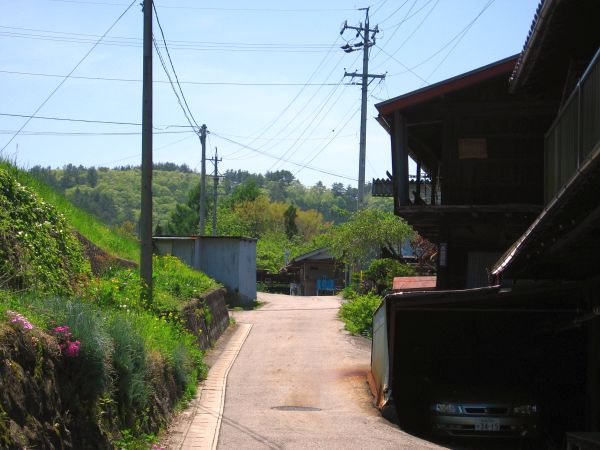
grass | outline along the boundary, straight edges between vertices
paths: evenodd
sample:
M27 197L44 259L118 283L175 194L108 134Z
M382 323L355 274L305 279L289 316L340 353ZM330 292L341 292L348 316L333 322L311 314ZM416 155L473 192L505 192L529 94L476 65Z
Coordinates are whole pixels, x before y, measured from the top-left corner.
M0 167L8 171L22 184L34 190L37 194L63 214L72 227L99 247L118 257L138 262L140 253L139 244L135 238L123 234L119 234L102 223L93 216L74 206L61 194L56 192L52 188L36 179L24 171L16 168L7 162L0 161Z
M365 295L351 295L341 306L339 312L339 317L344 323L347 330L354 334L357 334L372 338L373 314L381 302L382 298L374 293L370 293Z
M151 395L155 386L170 386L168 391L184 402L193 397L198 379L206 376L206 367L194 336L183 327L178 311L191 299L199 297L220 285L204 274L191 269L174 257L154 257L154 303L141 302L142 283L138 271L133 269L114 269L99 278L82 277L76 299L71 292L54 296L41 293L49 291L29 289L25 292L13 292L0 288L0 321L8 326L17 327L30 322L34 327L31 332L53 336L57 352L62 354L61 382L68 384L63 404L73 415L82 414L81 420L95 422L84 409L96 404L117 405L118 418L113 425L128 432L121 435L129 448L134 448L134 443L150 435L148 411L158 408L149 403L156 398ZM0 167L10 173L22 184L34 191L63 215L68 225L103 249L122 258L138 261L139 245L133 238L118 235L93 217L70 204L62 195L5 162L0 162ZM16 317L15 313L22 314L21 322L11 323L10 319ZM69 354L70 344L77 342L76 354ZM51 264L46 269L53 271L56 267Z
M118 406L122 427L134 427L141 425L128 422L128 418L140 416L146 408L153 381L147 365L151 354L158 353L165 362L165 370L172 374L178 391L182 393L184 398L191 398L195 392L197 380L206 376L207 368L203 361L203 352L198 349L196 338L177 322L159 318L147 311L130 312L113 309L101 308L83 299L72 299L44 298L33 294L21 295L0 291L0 320L7 320L6 310L11 310L20 313L40 331L50 335L60 336L54 329L58 326L68 326L73 338L81 342L80 353L75 357L63 356L68 369L68 381L72 387L70 396L64 400L67 408L109 395L113 398ZM138 429L139 433L149 430Z
M221 287L221 285L203 273L193 269L186 265L177 258L172 256L162 256L153 258L153 277L155 297L154 302L155 306L162 309L173 310L177 310L191 299L200 297L208 291Z

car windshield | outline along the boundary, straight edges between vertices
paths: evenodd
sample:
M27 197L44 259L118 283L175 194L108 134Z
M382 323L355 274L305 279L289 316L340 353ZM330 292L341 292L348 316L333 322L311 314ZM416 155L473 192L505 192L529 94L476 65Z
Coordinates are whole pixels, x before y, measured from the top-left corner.
M451 358L446 358L440 361L432 367L431 376L431 380L437 384L471 386L475 387L480 386L495 386L502 385L506 386L517 385L524 385L529 384L532 378L527 368L527 364L520 364L518 360L514 360L505 358L467 357L455 357Z

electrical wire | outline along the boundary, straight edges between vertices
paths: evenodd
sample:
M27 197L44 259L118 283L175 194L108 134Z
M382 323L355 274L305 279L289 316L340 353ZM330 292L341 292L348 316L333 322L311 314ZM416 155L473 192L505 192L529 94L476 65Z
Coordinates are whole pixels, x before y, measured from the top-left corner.
M169 41L170 47L178 50L201 51L259 52L298 53L318 53L327 51L327 46L319 44L283 44L261 43L217 42L173 41ZM0 37L56 42L72 44L89 44L94 42L98 36L93 35L74 33L64 33L60 36L60 32L42 30L39 34L10 31L0 31ZM99 45L108 46L139 48L143 48L143 42L140 38L120 37L111 37L103 40ZM0 28L13 29L16 27L0 26Z
M440 0L435 0L434 4L421 21L414 29L402 42L395 51L390 54L384 51L386 45L378 46L379 50L389 56L388 58L379 64L377 67L380 67L395 56L404 46L416 33L422 26L436 8ZM426 2L425 6L430 3L431 2ZM391 37L390 39L388 42L391 42ZM400 62L397 59L396 62ZM375 54L374 58L377 56ZM403 65L402 63L399 64Z
M69 73L63 79L46 98L37 108L31 116L31 118L28 118L19 129L0 150L0 154L7 148L32 119L45 105L54 95L77 69L81 65L104 38L116 25L121 19L131 8L137 1L133 0L98 40L79 61Z
M0 116L15 117L22 118L59 121L100 124L120 125L137 126L141 126L141 123L129 122L105 121L98 120L80 119L66 118L60 117L40 116L26 115L22 114L4 113L0 113Z
M282 86L301 86L305 87L312 86L333 86L337 83L301 83L257 82L210 82L188 81L180 81L180 84L199 85L213 85L236 86L263 86L267 87ZM118 78L102 77L80 76L71 76L70 79L76 79L100 81L127 82L133 82L140 83L144 81L140 79ZM0 70L0 73L14 75L48 77L61 78L65 75L16 71ZM167 80L153 80L153 83L162 84L166 84L171 83Z
M302 120L299 119L302 113L306 110L313 100L321 90L319 87L312 95L300 108L290 120L276 133L275 137L281 136L292 124L296 124L285 137L288 138L306 123L306 122L323 103L328 101L328 97L320 104L317 105L315 109L313 109L313 114L309 114ZM340 64L343 59L344 55L342 54L337 62L328 74L325 79L329 79ZM277 115L268 127L264 129L260 136L264 135L283 115L283 113ZM302 89L284 110L285 113L297 98L302 91ZM332 93L342 84L343 76L336 84ZM240 159L246 156L250 156L251 152L239 157ZM266 143L259 146L260 149L267 145ZM266 148L268 150L272 149L274 146L272 145ZM257 140L255 139L249 144L249 146ZM235 153L241 152L241 150Z
M265 126L259 133L248 145L251 145L263 136L278 122L297 100L311 81L315 76L326 61L328 56L339 41L339 37L338 35L330 47L328 54L324 56L310 76L307 82L279 113L275 115L274 119ZM332 69L326 80L329 78L335 69ZM313 97L320 91L320 87L313 95ZM343 55L339 60L338 64L341 62ZM281 129L277 136L278 136L282 133ZM238 154L239 152L233 152Z
M141 135L142 131L136 132L70 132L48 131L22 131L18 134L22 136L130 136ZM187 131L163 131L153 132L153 134L158 135L180 134L193 133L189 130ZM12 134L16 132L15 130L0 130L0 134Z
M305 168L311 163L333 142L334 138L333 138L328 142L315 153L307 162L303 164L301 168L297 170L293 177L295 177ZM359 107L352 115L350 115L346 122L339 129L338 133L340 133L350 122L356 115L360 111Z
M295 132L298 128L302 127L302 132L281 156L282 159L288 155L292 151L314 123L323 111L326 106L333 97L336 91L342 84L341 80L339 85L329 94L319 108L309 116L307 118L312 116L310 123L304 127L304 123L299 124L291 133ZM322 123L325 117L330 113L332 109L337 103L345 91L342 90L334 102L332 102L327 112L319 120L318 124ZM269 171L272 171L274 168L281 160L280 160L273 163ZM309 135L310 137L317 130L314 127Z
M196 126L198 132L200 127L194 117L190 109L182 88L176 71L170 53L166 40L162 26L159 19L157 10L153 1L152 2L152 6L155 13L155 18L159 27L160 32L163 40L164 45L169 61L172 70L183 101L191 119Z
M191 135L186 137L159 147L154 148L153 151L154 153L168 147L175 145L191 138L196 136L195 135ZM140 157L142 153L135 153L137 154L127 156L113 161L107 162L100 164L100 166L109 166L115 163L131 159Z
M417 73L411 68L410 68L403 63L394 56L385 51L384 49L378 46L376 47L383 53L388 56L388 59L391 59L399 64L405 68L407 72L409 72L422 81L426 84L428 83L427 79L424 78Z
M379 24L383 23L389 20L403 8L409 0L405 0L399 7L390 14L389 13L388 17L380 21L379 20Z
M453 43L467 32L481 15L489 5L485 5L483 10L462 29L457 33L439 49L418 63L412 66L407 70L393 74L389 74L388 76L396 76L404 74L424 65L435 58L435 57L441 53Z
M307 8L303 9L269 8L234 8L212 7L199 7L189 6L167 5L162 5L161 3L160 8L184 9L210 11L255 12L259 13L266 12L283 12L287 13L306 12L321 12L352 11L352 8ZM78 4L100 5L115 6L123 6L123 3L82 0L47 0L54 2Z
M216 133L213 130L212 135L214 136L236 145L246 148L252 151L271 158L278 159L279 157L255 148L250 147L244 144L228 138ZM357 181L357 179L343 175L321 169L313 167L307 165L305 168L313 171L333 176L339 178L345 179L353 181ZM289 163L300 167L304 166L302 164L291 160L285 160Z
M428 76L425 82L426 85L428 81L439 68L447 59L454 50L459 44L482 14L493 4L495 0L489 0L488 2L482 9L465 30L463 34L459 37L455 44L451 47L449 51Z

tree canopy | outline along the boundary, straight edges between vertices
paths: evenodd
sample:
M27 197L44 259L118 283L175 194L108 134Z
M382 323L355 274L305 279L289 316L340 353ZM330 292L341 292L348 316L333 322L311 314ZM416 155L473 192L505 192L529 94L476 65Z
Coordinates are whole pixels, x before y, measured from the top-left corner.
M371 258L379 256L381 249L386 249L392 256L401 257L401 251L402 243L414 237L415 232L403 219L385 211L371 208L366 208L352 214L348 221L332 228L330 232L330 249L337 258L349 264L364 264Z

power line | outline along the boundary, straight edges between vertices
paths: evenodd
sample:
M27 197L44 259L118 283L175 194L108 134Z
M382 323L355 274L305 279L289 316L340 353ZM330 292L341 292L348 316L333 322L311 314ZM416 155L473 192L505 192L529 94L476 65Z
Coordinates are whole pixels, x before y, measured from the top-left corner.
M312 95L300 108L300 110L280 129L276 135L276 137L281 136L292 124L296 124L285 137L288 138L304 124L312 114L307 115L303 121L299 120L300 115L306 110L313 100L321 90L319 87ZM302 88L291 102L284 109L280 114L276 115L275 119L263 131L259 136L261 136L269 130L277 122L301 94L303 90ZM325 79L329 79L335 71L343 59L343 54L338 61L333 67ZM341 84L344 79L340 79L338 83L335 84L336 88L331 93L332 95ZM313 112L317 110L321 104L328 102L329 96L318 105L317 105ZM247 145L252 145L257 139L255 138ZM320 63L319 65L311 77L314 75L321 65ZM266 144L266 143L259 146L259 148L263 148ZM273 144L266 149L270 149L274 147ZM247 152L244 157L250 155ZM338 37L335 42L340 38Z
M267 132L279 121L300 96L308 85L318 72L323 65L328 60L327 56L331 53L339 39L338 35L330 47L328 54L324 56L309 77L307 83L303 86L286 106L261 130L257 137L253 138L248 145L251 145L264 135ZM316 95L321 89L320 86L313 94L313 95L296 116L297 117ZM284 129L288 127L291 122L290 120L279 132L276 136L282 135ZM325 79L329 79L336 68L334 67ZM341 57L337 63L341 63ZM333 85L340 84L337 83ZM239 153L239 151L234 153Z
M18 133L22 136L130 136L141 135L142 131L136 132L71 132L49 131L21 131ZM189 130L187 131L164 131L154 132L153 134L159 135L182 134L193 133ZM12 134L18 132L15 130L0 130L0 134Z
M421 76L402 62L392 55L387 52L381 47L380 48L377 44L377 48L383 53L388 56L388 59L392 59L393 60L404 67L406 71L411 73L425 83L427 83L427 80Z
M296 177L299 172L300 172L316 159L333 141L335 139L335 135L333 138L322 147L299 169L298 169L294 175ZM339 134L350 122L356 115L360 110L358 107L352 115L350 115L348 119L338 131Z
M326 100L321 105L317 111L306 117L313 117L308 125L304 126L306 120L294 128L293 132L302 126L303 131L282 155L280 160L274 162L268 171L272 171L279 162L285 157L295 148L302 137L306 134L309 129L321 114L335 93L338 88L342 84L340 80L340 84L334 88L330 94L326 96ZM340 99L344 92L345 91L340 91L340 93L336 99L331 104L331 105L327 111L319 120L318 124L322 123L324 119L331 111ZM313 128L309 136L313 134L317 128Z
M209 82L187 81L180 81L180 84L199 85L213 85L236 86L264 86L268 87L279 86L301 86L305 87L312 86L333 86L337 83L296 83L290 82L286 83L280 82ZM74 79L121 82L133 82L140 83L144 80L138 79L102 77L82 76L72 76L69 78ZM31 76L48 77L61 78L65 75L56 74L40 73L16 71L0 70L0 73L15 75ZM154 80L153 83L166 84L171 82L167 80Z
M182 98L188 113L194 124L190 123L190 125L195 125L199 129L200 127L194 117L190 109L181 86L179 79L172 60L167 44L163 29L159 19L157 11L153 1L152 6L154 10L156 19L163 41L170 65ZM158 54L162 64L162 57L160 56L160 52L157 47ZM171 80L171 79L167 72L168 79ZM163 63L163 68L166 70Z
M464 31L464 32L458 39L445 56L440 62L427 77L428 81L433 75L446 60L466 35L470 29L483 13L493 4L495 0L489 0L488 2L471 22L468 26ZM424 82L427 83L427 81Z
M171 41L169 45L174 49L180 50L199 51L220 51L245 52L288 53L321 53L327 51L327 46L318 44L281 44L259 43L213 42ZM8 31L0 31L0 37L35 40L73 44L89 44L95 41L96 35L91 35L68 33L75 36L65 36L49 34L41 34L23 33ZM106 46L141 48L143 43L135 38L122 37L106 39L102 41L101 45ZM47 33L57 33L59 32L48 31ZM74 37L76 36L90 36L92 37Z
M408 3L408 0L405 0L401 5L384 19L379 21L379 24L383 23L389 20L390 19L403 8L406 3ZM416 3L416 0L415 1ZM414 7L414 4L413 5Z
M429 0L424 4L412 14L406 16L398 23L389 27L388 29L394 29L400 27L401 25L415 16L429 4L430 2L434 0Z
M415 28L402 42L392 54L387 53L383 51L386 45L378 46L379 51L385 53L389 57L376 67L380 67L395 56L404 46L416 33L423 25L427 19L436 8L440 0L436 0L432 7L423 18L419 24ZM374 55L373 60L378 56ZM431 2L427 2L424 6L425 6ZM396 62L400 62L397 59ZM390 38L389 43L391 40L391 36ZM396 33L394 32L392 36ZM402 63L399 64L403 65Z
M141 123L129 122L105 121L98 120L78 119L58 117L28 115L8 113L0 113L0 116L15 117L33 119L60 121L73 122L88 123L101 124L120 125L137 126L141 126Z
M228 11L235 12L239 11L260 13L261 12L295 12L325 12L348 11L354 10L351 8L306 8L302 9L298 8L294 9L280 8L234 8L212 7L199 7L189 6L167 5L162 5L161 3L160 8L181 9L212 11ZM123 3L79 0L47 0L54 2L80 4L116 6L123 6Z
M26 126L30 121L54 95L69 78L85 60L104 38L114 27L136 2L136 0L133 0L125 10L119 16L99 39L79 61L71 71L64 78L37 108L31 116L31 118L28 118L20 128L0 150L1 154Z
M454 42L458 39L469 31L476 21L481 15L490 5L489 1L484 7L477 15L474 19L473 19L462 29L440 48L436 51L420 62L412 66L403 72L398 73L389 75L387 76L396 76L404 74L409 72L427 63L433 59L439 54L441 53Z
M108 125L137 126L141 126L142 124L138 122L126 122L114 121L68 118L64 117L44 116L34 116L21 114L5 113L0 113L0 116L23 118L32 118L36 120L40 120L61 121L73 123L97 124ZM187 125L180 125L172 124L170 125L160 125L154 126L154 130L163 131L166 129L175 127L180 128L194 128ZM270 141L294 141L298 139L298 137L285 138L267 137L262 138L257 138L257 140ZM330 139L330 136L320 136L322 137L308 138L303 139L307 141L320 141ZM236 135L230 134L225 134L225 136L240 139L249 139L253 137ZM352 133L348 135L337 136L341 138L354 136ZM193 130L180 132L182 133L189 132L193 132Z
M273 141L295 141L298 137L286 138L280 138L267 137L263 138L259 138L258 140ZM232 138L243 139L253 139L253 136L244 136L232 134L227 134L221 133L224 135ZM330 136L322 136L320 137L306 138L303 140L310 141L314 141L325 140L330 139ZM355 133L349 134L338 136L339 138L343 138L355 136Z
M211 133L216 137L222 139L238 146L243 147L247 149L265 156L276 159L279 159L279 156L274 155L249 146L236 141L225 137L214 132ZM307 165L305 168L313 171L329 175L336 177L353 181L357 181L357 179L343 175L335 173L321 169L313 167ZM291 164L299 167L303 167L303 164L290 160L284 160Z
M241 47L255 47L296 48L314 48L329 49L330 46L326 44L314 44L277 43L237 42L213 41L168 40L168 45L181 45L185 44L192 45L205 45ZM9 32L0 32L8 35L12 32L16 36L22 36L45 37L44 34L40 34L20 33L24 31L49 34L49 37L62 37L71 36L73 39L86 38L94 41L101 36L87 33L79 33L33 28L28 28L0 25L0 29L17 30ZM135 37L123 36L111 36L103 40L103 43L121 43L122 40L125 43L130 43L143 44L143 39Z

